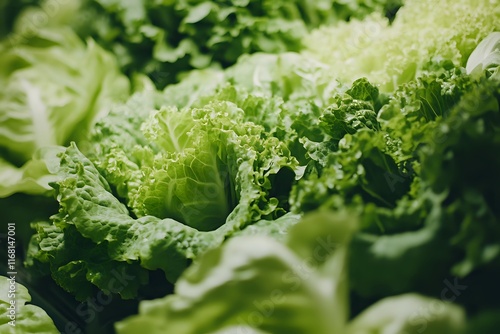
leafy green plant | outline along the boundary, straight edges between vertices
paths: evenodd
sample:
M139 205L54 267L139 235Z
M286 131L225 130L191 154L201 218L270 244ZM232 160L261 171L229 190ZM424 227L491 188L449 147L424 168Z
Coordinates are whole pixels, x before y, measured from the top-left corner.
M63 145L80 140L85 136L97 118L106 113L108 104L126 99L130 89L128 80L119 70L115 59L92 40L83 43L71 29L65 27L54 29L44 29L35 31L33 35L13 35L0 43L0 60L2 64L0 71L0 82L3 88L0 94L0 117L2 121L0 127L0 197L5 197L17 192L36 194L46 193L50 188L48 183L55 179L49 174L50 162L55 159L54 152L60 149L48 147Z
M15 278L10 277L0 276L0 330L4 333L31 333L50 334L59 333L52 320L43 309L35 305L29 304L31 297L27 289L21 284L15 282Z

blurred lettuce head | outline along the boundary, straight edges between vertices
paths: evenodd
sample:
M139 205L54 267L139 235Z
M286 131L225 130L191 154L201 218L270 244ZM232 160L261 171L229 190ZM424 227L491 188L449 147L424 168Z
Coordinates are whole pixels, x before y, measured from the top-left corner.
M35 31L15 31L0 43L0 87L0 167L0 197L5 197L17 192L36 194L46 192L49 188L48 183L51 179L47 170L46 161L55 151L49 148L67 144L71 141L78 141L84 137L96 119L105 114L109 104L126 98L129 93L129 81L120 72L113 56L101 49L93 40L83 41L68 28L59 27L55 29L42 29Z
M355 19L335 25L319 27L304 38L305 49L303 52L309 56L331 66L338 79L344 82L352 82L361 77L365 77L384 93L392 92L401 84L409 82L427 71L430 62L446 59L450 60L457 66L464 66L469 56L480 40L499 29L500 8L498 1L482 0L444 0L439 2L431 0L406 0L392 23L378 13L374 13L362 20Z

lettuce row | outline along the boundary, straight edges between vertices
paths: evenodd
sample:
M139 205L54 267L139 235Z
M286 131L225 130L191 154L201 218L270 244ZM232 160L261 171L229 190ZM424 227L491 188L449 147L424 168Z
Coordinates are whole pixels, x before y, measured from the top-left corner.
M313 28L355 18L362 18L375 11L392 15L401 6L402 0L364 0L342 1L335 0L307 1L302 0L286 1L275 1L235 0L213 1L184 0L180 1L150 1L144 0L129 2L110 0L81 0L54 4L49 0L29 0L22 6L35 5L26 9L15 24L17 31L29 31L34 20L49 13L50 19L39 24L48 26L69 25L83 38L91 37L116 55L123 71L128 74L139 73L147 74L159 89L179 80L178 75L189 70L218 66L226 67L234 64L241 55L258 52L275 53L301 50L303 46L302 39ZM10 2L5 10L13 12L20 9Z
M328 136L322 137L338 145L329 145L328 163L307 171L294 188L292 196L301 207L297 212L314 210L289 229L285 244L260 236L234 237L219 247L203 254L179 278L173 295L140 303L139 314L114 324L118 333L125 334L145 329L153 333L168 331L188 333L302 333L306 332L323 333L417 333L424 330L430 333L494 333L498 303L496 289L499 261L498 190L494 167L500 165L495 154L499 149L498 127L500 107L500 84L494 77L473 79L462 69L443 62L440 70L403 85L391 96L377 95L367 80L359 80L349 89L339 92L337 102L323 110L321 129L327 134L345 130L343 137ZM472 321L465 322L466 312ZM362 110L368 117L359 117ZM371 117L376 109L378 118Z
M270 235L282 241L304 212L325 208L336 211L348 210L359 219L359 230L352 235L344 268L348 266L352 305L343 307L358 315L374 301L389 295L404 295L400 305L428 305L433 302L407 293L419 293L439 298L444 278L451 276L469 286L480 284L490 292L473 295L470 289L457 300L471 316L476 310L496 307L494 288L497 277L498 248L497 199L493 167L498 165L493 153L497 151L498 82L495 77L482 74L468 75L465 69L448 60L428 61L418 78L401 85L392 93L385 93L365 78L355 80L352 85L345 85L332 78L331 66L308 60L302 54L287 53L279 55L256 54L242 58L235 66L223 71L211 69L192 72L184 81L161 92L152 91L134 95L125 105L118 106L97 124L88 142L69 147L61 156L60 181L54 184L61 211L50 222L39 223L29 252L30 264L51 275L57 283L84 300L97 289L127 298L141 297L140 288L147 283L151 271L159 269L178 287L183 278L178 278L192 262L201 263L199 256L225 243L230 244L239 236ZM130 278L130 282L119 290L113 286L116 271ZM213 331L238 330L241 324L236 320L223 329L214 325ZM246 323L245 329L266 332L265 328ZM161 312L156 318L160 325L171 316ZM199 305L211 305L210 299L200 295ZM320 320L318 332L331 328ZM180 315L179 327L187 321Z
M307 34L309 29L325 24L332 24L355 17L361 18L374 11L381 12L399 7L399 1L349 1L325 0L312 2L308 1L258 1L248 0L200 1L186 0L171 2L155 2L141 1L131 4L118 1L98 0L84 2L84 10L88 8L101 17L101 29L87 32L116 52L126 70L136 70L149 74L160 88L170 82L175 82L177 73L194 68L204 68L218 63L225 67L234 64L241 55L258 52L279 53L290 51L299 51L302 47L302 38ZM119 26L126 33L117 34L108 22L113 22L113 27Z

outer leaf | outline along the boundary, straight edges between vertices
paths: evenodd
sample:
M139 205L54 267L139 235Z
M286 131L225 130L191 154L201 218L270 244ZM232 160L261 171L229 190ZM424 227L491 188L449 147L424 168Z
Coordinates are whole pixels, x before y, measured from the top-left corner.
M24 333L29 334L34 333L47 334L54 334L59 333L52 320L46 313L46 312L37 306L28 304L31 300L28 290L22 285L14 282L15 286L14 291L15 298L8 297L8 294L11 290L11 282L9 278L4 276L0 276L0 331L5 334ZM14 326L8 323L12 321L16 325ZM15 301L15 305L11 305L11 301ZM16 308L12 313L12 307ZM12 314L13 318L8 317Z
M463 309L455 305L434 299L414 294L406 294L393 297L388 297L374 304L351 322L346 333L353 334L367 334L377 332L386 334L413 333L420 333L420 332L449 334L462 332L464 328L464 320L465 316Z
M73 143L61 159L61 171L67 177L57 184L58 199L61 205L60 212L53 217L54 225L37 224L38 233L34 237L39 247L31 249L31 257L40 262L50 264L54 279L65 289L77 293L77 297L83 299L92 291L89 282L106 292L119 293L125 298L130 298L136 294L136 289L148 279L144 268L151 270L162 268L172 281L188 264L188 259L194 257L198 252L208 248L215 238L211 233L203 236L198 231L170 219L163 220L150 216L135 220L130 217L127 209L110 191L109 185L86 157L81 154ZM119 289L113 289L110 285L111 280L116 280L116 272L121 273L125 270L124 276L131 278Z
M492 32L483 40L478 45L471 54L467 62L466 68L468 73L472 73L475 72L480 74L486 70L493 72L489 75L496 75L497 79L500 79L498 72L498 68L500 65L500 32Z

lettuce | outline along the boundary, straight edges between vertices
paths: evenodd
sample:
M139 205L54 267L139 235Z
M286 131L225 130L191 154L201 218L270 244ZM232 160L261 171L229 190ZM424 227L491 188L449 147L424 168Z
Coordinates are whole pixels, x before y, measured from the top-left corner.
M92 124L107 111L107 104L124 99L129 93L129 82L119 71L115 59L90 39L85 44L68 28L60 27L56 29L40 29L28 35L15 32L0 43L0 60L2 64L0 71L0 83L3 88L0 94L0 173L0 197L8 196L16 192L24 192L32 194L40 194L49 191L48 182L55 179L48 172L58 148L48 148L60 145L66 145L72 140L78 141L85 137Z
M349 263L351 288L355 295L362 299L413 292L432 294L439 290L444 277L453 277L468 286L480 283L487 290L492 289L498 276L499 243L497 174L491 169L500 164L493 152L498 152L499 82L485 70L480 78L469 76L464 68L454 67L451 62L433 63L433 71L401 86L391 95L384 98L382 94L371 103L357 99L354 89L347 90L341 102L327 108L323 114L323 129L329 136L329 144L323 146L324 159L317 169L299 180L292 190L290 200L294 213L326 208L336 210L350 208L361 215L361 230L353 238ZM459 300L471 310L495 304L496 295L464 293ZM374 109L377 113L376 120L360 117L359 105L365 114L372 115ZM346 126L346 120L353 120L358 127ZM344 136L335 136L341 129ZM353 87L363 82L357 81Z
M488 76L492 76L500 79L499 69L500 65L500 32L493 32L486 37L474 50L471 54L467 62L466 69L469 74L474 73L480 75L487 70Z
M35 305L29 304L31 297L27 289L19 283L15 283L15 297L13 300L8 293L11 289L12 280L8 277L0 276L0 331L7 334L14 333L26 333L55 334L59 333L52 320L43 309ZM15 301L15 312L11 312L11 301ZM15 314L15 319L8 316L13 313Z
M321 27L304 38L305 54L332 66L337 78L347 83L352 82L361 77L367 77L369 81L376 85L384 92L391 92L400 85L416 78L425 70L429 61L451 60L456 66L465 66L467 59L477 44L491 32L500 30L500 8L495 1L483 0L479 1L465 0L455 1L409 0L404 3L391 25L388 19L376 13L362 20L354 20L347 22L342 22L337 25Z
M172 65L175 72L194 67L201 68L179 76L181 81L160 91L146 90L115 106L73 142L48 161L55 182L51 182L59 212L32 225L36 231L28 248L27 269L50 277L77 298L89 302L94 295L115 298L119 319L140 301L139 314L116 324L117 332L247 333L445 333L491 331L498 308L498 279L500 251L498 172L500 92L497 71L495 33L498 11L490 1L480 8L465 0L446 2L408 1L392 22L378 14L321 28L301 40L309 45L307 52L256 53L265 43L241 56L224 39L231 59L215 60L220 49L207 45L208 36L192 50L190 42L212 30L212 18L226 5L244 8L227 17L250 22L257 4L251 1L213 2L134 2L99 1L126 32L120 38L110 34L111 49L127 38L126 53L139 45L155 49L148 39L159 35L168 48L157 50L165 60L159 72ZM322 2L288 4L258 2L279 13L296 7L308 30L326 18L319 9ZM182 12L177 22L183 35L178 45L166 36L168 29L155 30L156 16L175 17ZM223 33L228 22L215 22L215 31ZM121 57L152 73L130 55ZM446 5L453 12L443 18L439 8ZM363 6L361 1L342 1L345 6ZM96 8L97 21L109 15ZM205 68L205 56L211 57L212 67ZM175 294L160 296L175 286ZM267 13L268 23L277 18ZM148 57L147 65L159 61Z
M184 273L177 283L175 294L159 299L141 302L138 314L115 324L118 334L136 333L139 329L154 333L174 332L183 333L353 333L417 333L424 329L428 333L456 333L464 329L464 310L458 306L415 294L408 294L386 298L374 304L349 322L348 267L348 246L358 223L357 216L352 213L323 211L308 215L292 228L285 245L267 237L251 236L233 238L221 247L206 253ZM428 310L433 307L432 316L421 316L422 310ZM436 303L440 312L434 312Z
M58 214L53 216L50 223L44 222L36 224L37 233L33 237L29 255L31 265L48 268L57 283L81 300L91 294L95 286L107 293L119 293L124 299L136 296L138 288L147 282L149 271L161 269L172 283L197 255L221 243L224 239L254 223L283 219L283 227L295 223L297 218L285 216L288 211L286 204L288 186L304 172L286 146L276 138L266 132L264 127L247 119L270 110L261 109L263 98L234 91L233 100L214 97L202 107L177 109L169 106L160 94L151 91L135 95L124 105L118 106L97 123L89 140L82 148L85 155L73 143L60 155L59 180L53 184L60 207ZM121 291L114 291L108 287L113 277L110 267L134 277ZM268 231L265 223L257 224Z
M24 29L29 30L33 21L49 13L51 20L45 20L43 24L53 26L62 23L69 25L83 38L91 37L116 55L122 69L127 75L137 72L147 74L159 89L178 81L178 75L188 70L205 68L217 65L225 67L233 65L241 55L258 52L279 53L290 51L299 51L303 46L302 39L313 28L355 18L362 18L373 12L393 13L401 4L401 0L357 0L347 1L331 0L311 1L297 0L291 1L283 0L275 1L235 0L213 1L184 0L180 1L147 1L85 0L57 2L48 0L39 2L39 7L30 8L23 13Z

